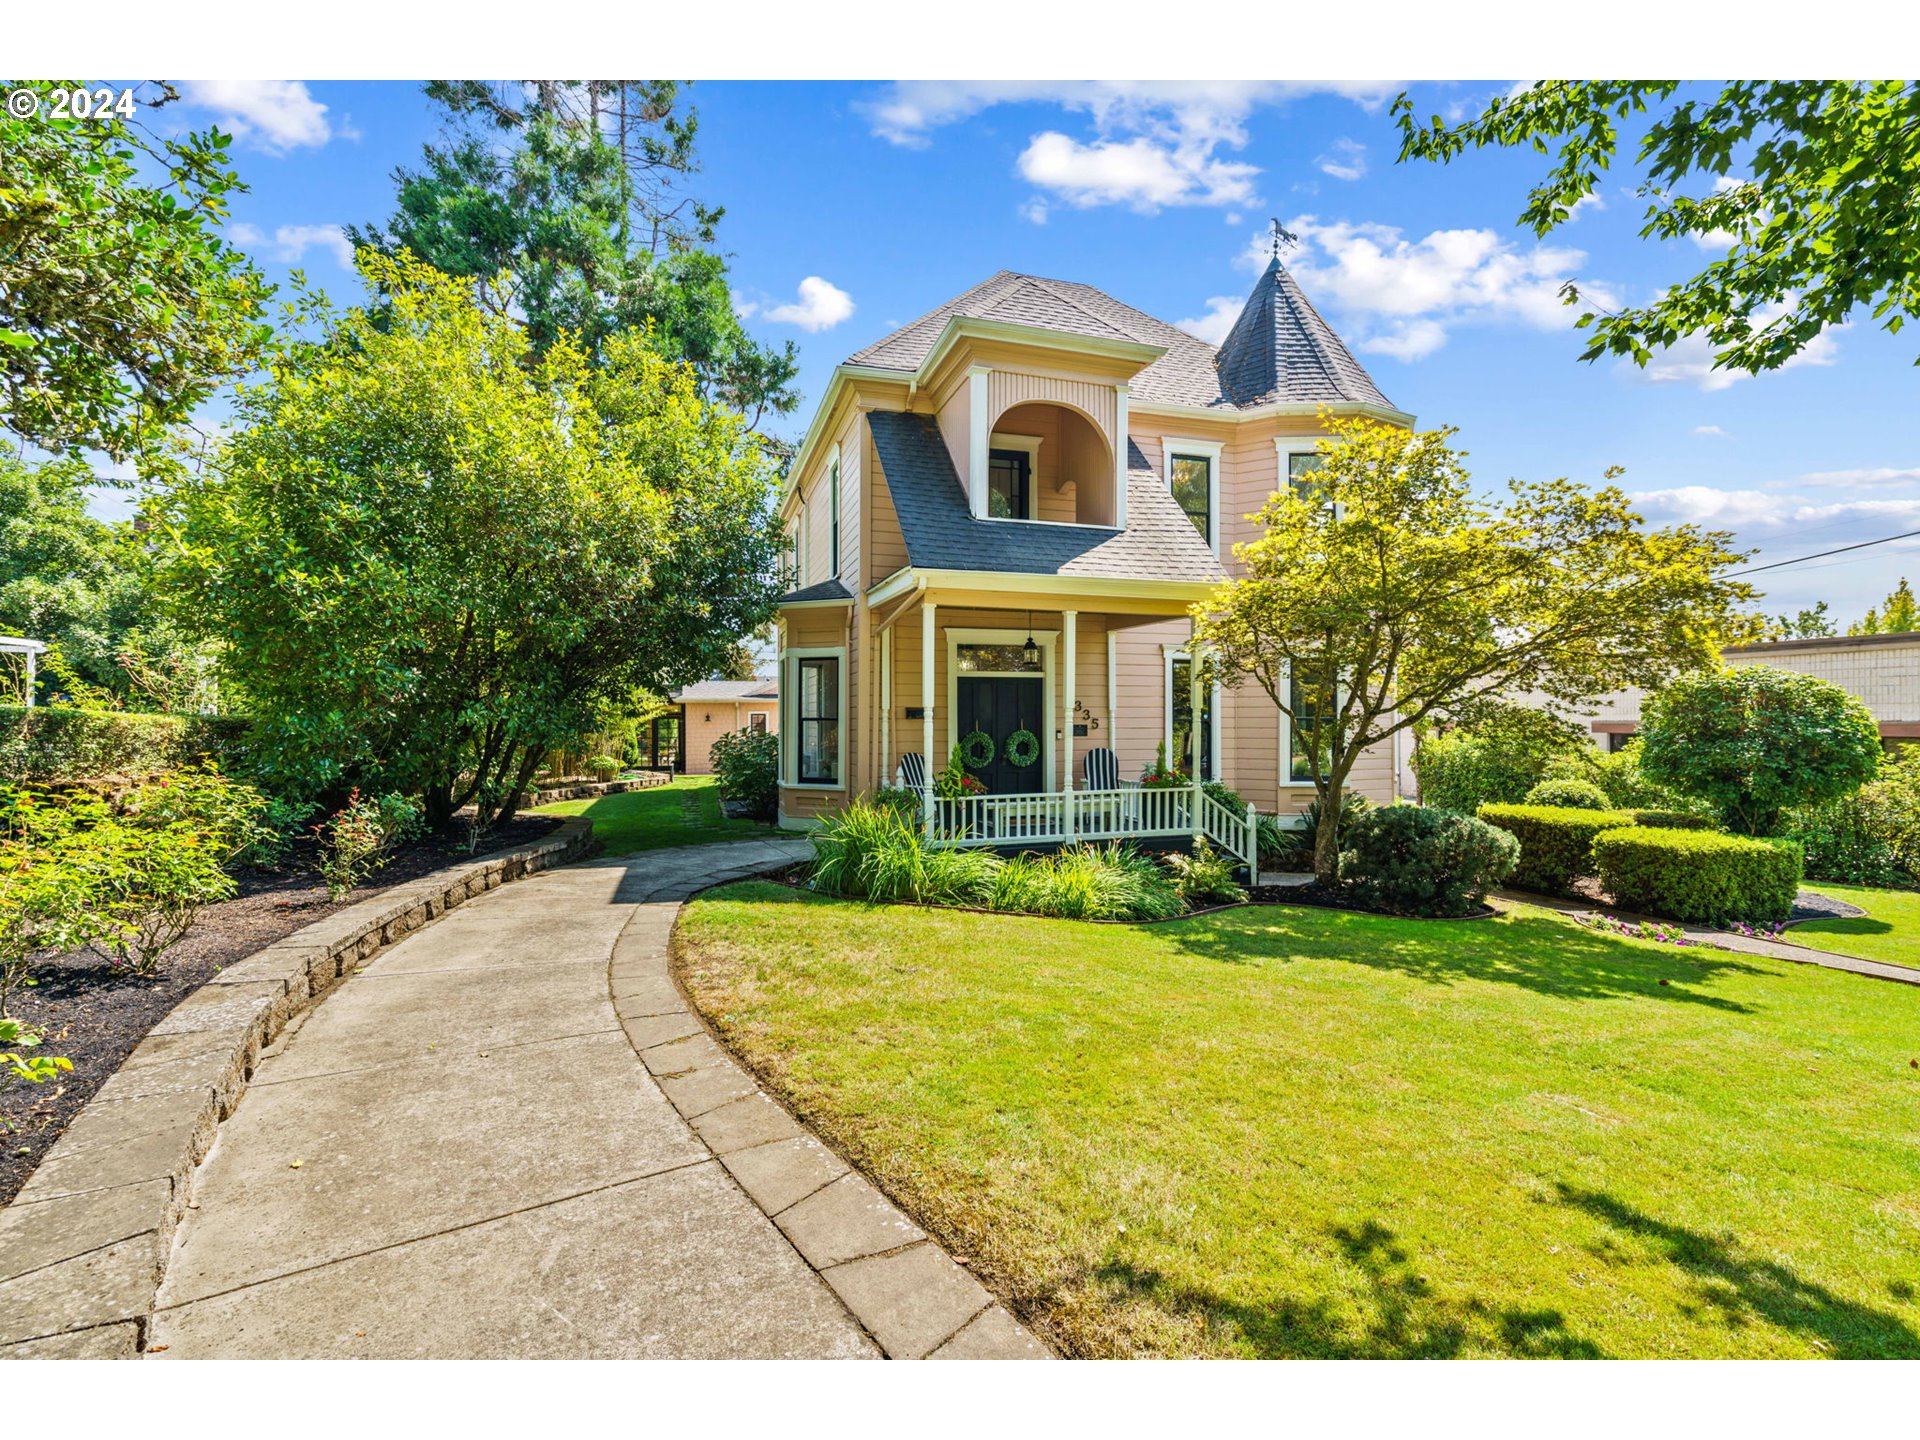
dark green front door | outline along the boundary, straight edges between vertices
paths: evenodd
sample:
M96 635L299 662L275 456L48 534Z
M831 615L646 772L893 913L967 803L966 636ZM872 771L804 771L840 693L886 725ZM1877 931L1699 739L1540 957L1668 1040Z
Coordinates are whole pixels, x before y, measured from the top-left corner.
M957 713L958 735L962 739L978 728L994 741L995 757L990 764L975 771L993 794L1040 793L1044 783L1044 755L1050 732L1044 721L1042 679L1037 676L981 676L960 678ZM1041 751L1027 766L1014 766L1007 758L1007 740L1022 728L1031 731L1040 742Z

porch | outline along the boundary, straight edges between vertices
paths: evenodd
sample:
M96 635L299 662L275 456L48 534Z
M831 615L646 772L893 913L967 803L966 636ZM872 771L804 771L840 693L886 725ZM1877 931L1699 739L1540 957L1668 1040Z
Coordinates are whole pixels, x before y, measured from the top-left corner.
M1217 849L1251 866L1257 857L1257 812L1238 814L1206 793L1205 779L1224 778L1217 702L1202 693L1203 664L1195 663L1187 607L1205 591L1164 581L1070 585L1063 577L1005 576L1022 584L986 593L968 584L920 585L874 605L874 769L869 783L911 789L920 796L925 832L940 846L1045 846L1114 840L1181 841L1203 836ZM947 798L935 794L932 782L954 748L971 739L968 770L985 782L986 793ZM1175 786L1139 781L1165 743L1168 762L1190 778Z

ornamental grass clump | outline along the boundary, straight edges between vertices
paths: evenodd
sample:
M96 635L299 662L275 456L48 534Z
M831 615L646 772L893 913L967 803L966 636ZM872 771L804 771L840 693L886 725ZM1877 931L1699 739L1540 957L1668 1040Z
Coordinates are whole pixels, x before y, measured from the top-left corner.
M1182 913L1186 905L1172 877L1150 858L1122 842L1103 845L1077 844L1044 856L1022 856L1004 862L995 878L990 909L1068 919L1136 921L1165 918Z
M812 889L824 893L876 901L958 905L986 904L1002 861L991 852L929 846L916 818L889 804L860 799L822 822L812 836L815 858L809 883Z

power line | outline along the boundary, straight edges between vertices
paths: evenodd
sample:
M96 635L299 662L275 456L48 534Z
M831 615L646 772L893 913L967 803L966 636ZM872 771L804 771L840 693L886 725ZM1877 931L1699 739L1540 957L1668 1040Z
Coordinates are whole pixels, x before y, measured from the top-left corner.
M1915 530L1859 543L1792 559L1732 572L1737 575L1746 575L1789 566L1903 539L1920 537L1920 530Z

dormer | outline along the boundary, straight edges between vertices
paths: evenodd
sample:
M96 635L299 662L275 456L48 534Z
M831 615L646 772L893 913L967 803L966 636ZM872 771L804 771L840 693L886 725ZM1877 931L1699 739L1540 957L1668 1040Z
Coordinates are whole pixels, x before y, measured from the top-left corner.
M1140 340L1079 301L1065 284L1003 272L953 305L899 332L901 338L920 331L910 392L912 408L935 415L972 517L985 520L1074 524L1107 528L1126 526L1128 392L1131 380L1166 353L1166 346Z

